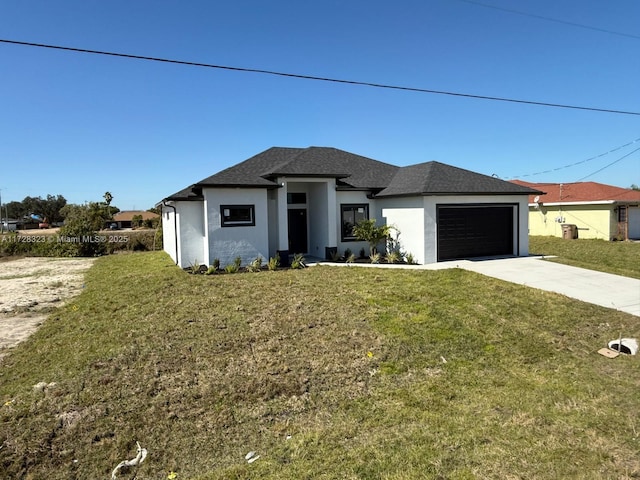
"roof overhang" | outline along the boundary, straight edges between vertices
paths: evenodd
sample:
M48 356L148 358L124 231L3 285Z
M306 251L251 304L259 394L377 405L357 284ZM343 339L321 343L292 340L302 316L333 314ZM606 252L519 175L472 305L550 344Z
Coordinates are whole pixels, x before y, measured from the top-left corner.
M347 178L351 176L351 174L318 174L296 173L281 173L276 172L268 174L262 176L266 179L277 178L325 178L338 179Z
M260 184L235 184L231 183L227 184L210 184L200 183L195 185L198 187L205 188L223 188L246 189L253 189L257 188L266 189L275 189L282 187L278 184L274 183L270 185Z
M629 203L627 202L619 202L611 200L604 201L587 201L565 202L546 202L542 201L529 203L529 206L535 207L536 205L551 206L572 206L595 205L610 205L622 203Z
M529 196L530 192L421 192L417 192L415 193L389 194L383 195L374 195L374 198L387 198L410 197L414 197L418 196L425 197L432 196L436 197L445 196L517 196Z

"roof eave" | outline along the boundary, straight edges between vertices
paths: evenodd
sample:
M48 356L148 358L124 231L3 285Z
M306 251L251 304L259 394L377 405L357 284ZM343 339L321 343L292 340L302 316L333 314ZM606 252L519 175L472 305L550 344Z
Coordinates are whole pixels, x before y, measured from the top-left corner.
M608 205L617 204L622 202L611 200L585 201L563 202L546 202L543 200L536 203L529 203L529 206L543 205L544 206L568 206L575 205L573 206L590 205ZM628 202L627 201L621 203L626 203L636 203L632 201Z
M245 184L223 183L218 183L214 184L210 183L200 183L196 186L204 188L231 188L252 189L259 188L268 189L272 189L281 188L281 185L274 183L272 185L258 184Z
M262 177L266 179L271 177L288 178L333 178L338 179L347 178L351 176L351 174L346 174L342 173L338 174L319 174L297 173L272 172L274 173L264 174Z

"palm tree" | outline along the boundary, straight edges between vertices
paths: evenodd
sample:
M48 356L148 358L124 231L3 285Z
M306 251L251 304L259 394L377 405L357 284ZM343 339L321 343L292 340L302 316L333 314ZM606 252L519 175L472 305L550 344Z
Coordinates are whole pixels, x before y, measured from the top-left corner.
M383 240L388 238L393 227L388 225L376 226L376 219L370 219L368 220L363 220L357 223L353 228L353 234L357 239L366 241L369 245L371 255L377 253L377 245Z
M103 195L104 200L105 198L105 203L107 207L107 216L110 220L111 219L110 210L110 204L113 199L113 198L112 194L108 191Z

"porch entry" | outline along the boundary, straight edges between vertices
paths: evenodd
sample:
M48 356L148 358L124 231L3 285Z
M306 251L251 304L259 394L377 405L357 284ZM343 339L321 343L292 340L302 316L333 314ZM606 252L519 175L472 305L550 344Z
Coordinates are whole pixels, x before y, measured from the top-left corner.
M307 216L307 209L303 208L288 209L288 229L289 251L291 254L300 253L304 254L308 252Z

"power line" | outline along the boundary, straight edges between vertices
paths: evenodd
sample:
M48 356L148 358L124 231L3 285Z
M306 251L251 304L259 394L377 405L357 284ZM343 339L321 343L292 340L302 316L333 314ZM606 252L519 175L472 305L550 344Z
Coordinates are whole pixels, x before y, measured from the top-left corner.
M5 39L0 39L1 43L76 52L158 62L200 67L261 74L300 79L311 80L387 89L461 97L532 105L548 107L560 108L628 115L640 116L640 112L627 111L544 102L461 93L376 83L290 73L259 69L229 66L162 58L103 51L18 41Z
M640 36L601 28L568 21L553 18L506 8L493 5L487 4L472 0L458 0L458 1L483 7L502 11L519 15L567 25L580 28L587 29L604 33L632 38L636 39L640 39Z
M579 182L596 174L617 163L638 151L640 151L640 147L636 148L636 149L605 166L586 176L581 178L575 182Z
M640 141L640 138L639 138L618 147L612 149L604 153L573 163L559 167L543 171L528 174L520 175L511 178L521 178L539 175L553 172L561 170L575 166L580 165L607 155L629 146L639 141Z

